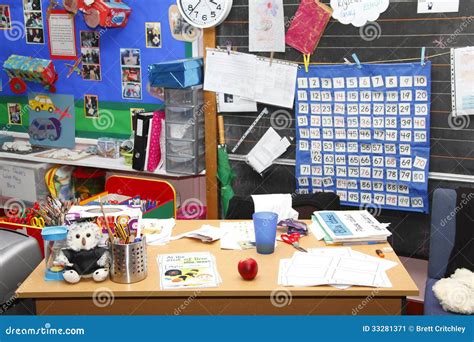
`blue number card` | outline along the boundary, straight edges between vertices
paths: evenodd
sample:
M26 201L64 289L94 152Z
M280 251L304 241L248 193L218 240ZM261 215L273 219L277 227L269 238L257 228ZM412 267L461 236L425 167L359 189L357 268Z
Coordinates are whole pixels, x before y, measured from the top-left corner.
M422 212L428 213L428 181L430 142L431 62L423 64L417 63L389 64L362 64L360 69L356 65L310 66L308 73L301 67L298 73L296 93L296 130L297 134L296 163L297 191L301 193L336 192L344 205Z

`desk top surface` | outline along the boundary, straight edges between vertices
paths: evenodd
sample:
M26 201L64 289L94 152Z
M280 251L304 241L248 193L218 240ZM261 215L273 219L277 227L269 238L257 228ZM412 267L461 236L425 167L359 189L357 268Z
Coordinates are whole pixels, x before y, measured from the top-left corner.
M277 289L282 289L277 280L280 259L290 258L296 250L291 246L280 241L273 254L267 255L258 254L255 249L239 251L235 250L221 250L219 241L207 245L195 239L185 238L167 243L163 246L147 246L148 256L148 277L140 282L132 284L120 284L107 280L98 284L91 279L83 279L77 284L70 284L60 281L47 281L43 279L45 265L43 261L22 284L17 291L17 295L21 298L77 298L92 297L96 291L112 291L115 297L186 297L190 296L215 297L254 297L269 296ZM218 270L224 282L216 288L161 290L159 282L158 266L156 256L161 254L208 251L216 257ZM387 271L388 276L392 283L393 288L376 288L353 286L343 291L330 286L302 287L286 287L295 296L315 296L319 297L328 296L340 297L353 296L368 296L395 297L418 295L418 289L395 253L386 253L385 258L398 262L397 266ZM251 281L242 280L237 270L237 265L240 260L250 257L254 258L258 263L259 270L256 278ZM178 221L173 231L173 236L199 228L203 223L218 226L220 221L197 221ZM301 245L305 248L324 247L326 243L316 240L312 234L300 240ZM352 246L352 249L374 256L376 250L390 245L372 245Z

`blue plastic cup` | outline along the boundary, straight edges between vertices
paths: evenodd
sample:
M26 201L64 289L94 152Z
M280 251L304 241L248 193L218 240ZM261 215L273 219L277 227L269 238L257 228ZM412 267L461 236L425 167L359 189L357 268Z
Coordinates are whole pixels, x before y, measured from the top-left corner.
M276 232L278 216L276 213L270 212L257 212L253 214L253 220L255 233L257 253L262 254L270 254L274 252L275 243L276 239Z

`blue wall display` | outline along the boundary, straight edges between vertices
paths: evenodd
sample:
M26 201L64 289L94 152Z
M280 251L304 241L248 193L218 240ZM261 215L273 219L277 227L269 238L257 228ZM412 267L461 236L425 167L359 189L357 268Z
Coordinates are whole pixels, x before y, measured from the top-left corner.
M302 67L298 73L296 96L296 129L297 133L296 164L297 192L302 193L329 191L336 192L340 197L342 204L367 208L381 208L428 213L428 180L430 144L431 62L423 64L417 63L360 65L310 66L308 73Z

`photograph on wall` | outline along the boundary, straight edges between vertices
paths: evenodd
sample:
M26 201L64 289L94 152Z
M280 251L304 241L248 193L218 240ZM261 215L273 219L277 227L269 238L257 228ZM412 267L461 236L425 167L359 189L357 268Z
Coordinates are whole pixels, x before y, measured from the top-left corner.
M88 118L95 119L99 117L99 105L98 96L94 95L84 95L84 111L86 118Z
M21 104L17 103L9 103L7 104L8 116L8 123L11 125L22 125L22 121Z
M81 31L80 34L81 62L82 60L82 79L89 81L101 81L100 48L100 36L99 32L93 31Z
M140 59L140 49L131 49L125 48L120 50L121 72L122 94L122 99L141 99L142 97L141 70Z
M46 93L28 93L29 117L29 128L28 132L30 139L30 143L35 146L42 146L58 148L75 148L75 114L74 97L71 95L65 95Z
M9 30L7 29L11 29L12 25L11 24L11 20L10 7L7 5L0 5L0 30L4 29Z
M26 44L44 44L44 28L42 11L41 4L41 0L23 0L23 12L24 22L26 34Z
M146 24L145 22L146 30L146 47L149 48L161 48L162 46L161 29L161 24L158 22L147 22Z

